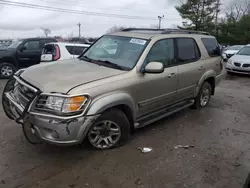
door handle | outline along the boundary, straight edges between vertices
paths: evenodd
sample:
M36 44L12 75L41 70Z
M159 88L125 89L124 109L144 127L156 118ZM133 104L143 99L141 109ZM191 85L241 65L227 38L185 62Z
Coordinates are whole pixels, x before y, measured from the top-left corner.
M168 78L173 78L171 77L176 76L176 74L174 73L170 73L168 76Z
M204 68L204 66L199 66L201 67L197 70L203 70Z

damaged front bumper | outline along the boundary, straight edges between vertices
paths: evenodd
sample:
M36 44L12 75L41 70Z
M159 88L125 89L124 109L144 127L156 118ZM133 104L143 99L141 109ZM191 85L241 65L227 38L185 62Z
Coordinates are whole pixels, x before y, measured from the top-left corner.
M23 130L25 135L28 140L32 143L32 137L36 137L40 141L58 145L74 145L81 144L87 134L89 129L91 126L100 115L85 116L63 117L50 115L50 114L35 113L31 111L31 106L37 95L39 95L39 91L34 89L35 93L34 97L28 102L27 106L23 106L15 97L13 93L14 87L14 82L21 81L16 77L12 84L10 81L6 86L2 97L2 102L4 110L6 114L10 119L14 120L18 123L23 125ZM8 84L11 86L7 86Z

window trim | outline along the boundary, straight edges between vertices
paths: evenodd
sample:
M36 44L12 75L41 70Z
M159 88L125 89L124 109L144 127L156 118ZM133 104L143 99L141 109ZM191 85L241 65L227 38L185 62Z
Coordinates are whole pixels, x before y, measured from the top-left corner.
M177 67L179 65L183 65L196 62L200 60L202 55L201 56L201 52L199 46L197 42L194 38L190 37L175 37L177 38L173 38L175 39L176 51L176 63ZM196 54L194 55L198 55L197 59L187 61L183 62L179 62L178 58L179 56L178 44L177 40L179 39L192 39L194 42L198 50L198 54Z
M161 39L160 39L156 41L155 42L150 49L146 57L145 58L143 63L140 69L140 72L144 72L144 70L146 66L148 63L146 61L152 49L156 44L156 43L161 41L164 40L169 40L169 39L173 40L174 50L174 63L176 63L176 54L175 45L175 41L174 39L176 38L163 38ZM176 66L176 64L171 65L167 66L162 63L164 65L164 69L167 68Z

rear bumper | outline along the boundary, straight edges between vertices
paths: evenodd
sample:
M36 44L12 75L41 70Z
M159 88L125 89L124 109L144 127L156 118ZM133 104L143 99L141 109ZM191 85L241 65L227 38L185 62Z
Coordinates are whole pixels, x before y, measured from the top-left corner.
M82 142L87 134L89 129L99 116L99 115L86 116L72 117L55 117L47 115L46 116L42 114L30 112L30 107L32 104L32 100L28 107L23 107L15 98L11 90L7 92L4 92L3 97L7 101L3 102L3 107L6 114L9 118L15 121L20 124L27 125L26 127L30 127L30 131L33 134L43 142L46 142L51 144L62 145L76 145L82 143Z

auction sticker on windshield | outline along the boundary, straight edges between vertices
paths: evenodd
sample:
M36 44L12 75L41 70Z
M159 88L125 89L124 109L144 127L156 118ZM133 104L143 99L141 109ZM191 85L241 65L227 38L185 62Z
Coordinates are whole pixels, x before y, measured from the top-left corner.
M145 45L146 44L146 40L139 39L133 38L130 40L130 44L131 43L142 45Z

